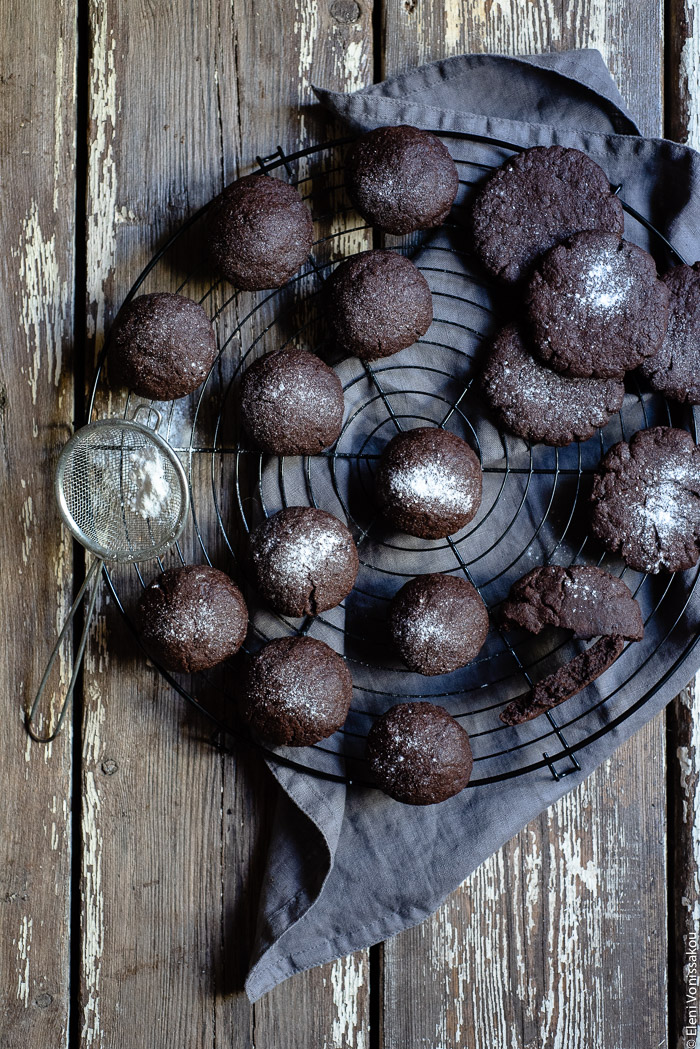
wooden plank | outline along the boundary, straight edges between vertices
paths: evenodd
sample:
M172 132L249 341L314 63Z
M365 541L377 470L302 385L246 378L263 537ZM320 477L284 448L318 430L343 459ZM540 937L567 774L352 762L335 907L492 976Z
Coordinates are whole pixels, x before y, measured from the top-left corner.
M0 644L4 714L0 722L0 766L3 783L3 830L0 834L0 1043L9 1049L68 1044L71 852L71 729L52 745L32 744L24 730L23 711L33 696L71 598L72 546L61 526L52 495L52 477L59 449L69 433L73 409L72 332L74 279L75 115L76 8L68 1L54 4L6 2L0 9L0 178L5 206L0 210L0 235L3 245L0 284L0 343L3 347L0 380L0 487L4 496L0 523L0 564L3 581L3 629ZM70 649L66 647L51 685L53 711L66 684Z
M697 941L700 930L700 715L698 709L700 675L683 692L668 710L669 800L670 919L671 941L670 970L670 1045L682 1044L682 1030L692 1021L689 997L697 986L692 979L693 971L697 975L698 947ZM667 24L669 28L667 82L667 135L696 149L700 148L700 9L694 0L670 0Z
M579 1044L612 1046L635 1043L629 1024L641 1022L648 1045L667 1045L665 813L664 721L659 717L625 745L583 785L520 833L466 882L432 920L391 940L383 947L383 1046L388 1049L417 1045L438 1049L479 1049L495 1045L563 1049ZM384 74L394 73L419 63L465 51L522 53L587 46L599 47L646 133L660 132L663 22L660 2L637 5L624 0L592 0L576 5L548 0L530 4L441 2L426 4L387 0L384 11Z
M274 796L269 776L256 760L219 756L203 738L206 730L136 652L110 600L102 602L85 672L83 772L83 919L80 1027L83 1047L112 1046L129 1031L129 1049L149 1047L274 1044L282 1015L301 1017L289 1027L288 1045L362 1046L368 1026L368 951L352 960L296 977L253 1010L240 990L254 929L257 894L264 864L268 818ZM95 349L132 280L169 231L238 173L253 167L255 155L305 142L322 133L319 119L298 104L310 102L310 73L331 88L364 83L371 64L370 8L338 0L325 9L312 2L217 2L144 5L93 1L90 5L91 60L88 273L88 295ZM120 410L123 398L102 393L99 411ZM132 601L139 588L129 583L124 590Z

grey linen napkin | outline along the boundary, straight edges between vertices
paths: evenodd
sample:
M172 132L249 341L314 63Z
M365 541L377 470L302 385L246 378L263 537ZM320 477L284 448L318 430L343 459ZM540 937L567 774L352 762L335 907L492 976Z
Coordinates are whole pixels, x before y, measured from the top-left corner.
M423 808L404 807L372 789L325 781L280 765L270 765L281 789L260 905L257 937L245 988L252 1002L292 974L385 939L426 918L482 862L546 807L577 785L682 689L700 666L700 647L688 651L700 619L700 594L693 571L669 584L664 578L645 581L627 571L624 578L636 589L646 618L663 596L662 610L651 617L643 643L629 646L604 678L565 705L569 745L609 728L577 754L582 769L557 782L547 767L504 781L470 788L442 805ZM351 95L316 90L320 101L357 131L385 124L407 123L447 133L467 132L525 146L556 143L581 148L599 161L613 183L622 183L623 200L659 226L688 261L695 261L700 226L699 155L669 141L641 138L597 50L525 57L470 55L435 63ZM467 548L477 583L485 579L489 604L502 600L512 579L544 561L596 563L602 552L588 539L580 511L566 533L548 510L552 479L536 477L514 528L489 552L490 529L500 536L523 495L516 482L496 501L486 475L484 507L498 501L497 520L474 531ZM426 336L432 372L412 371L410 389L424 392L423 408L430 419L439 422L438 398L453 399L466 374L454 374L459 347L454 342L455 322L484 327L478 300L471 305L459 301L459 285L442 264L450 232L434 235L419 256L435 296L438 337ZM403 671L400 690L405 695L431 695L456 713L489 686L488 658L446 679L418 679ZM379 658L352 661L357 694L349 727L361 736L370 724L361 709L385 709L402 672ZM352 637L376 617L377 644L382 647L381 616L372 605L387 599L403 580L372 571L376 540L370 535L361 550L374 602L357 593L346 603L347 655L353 657ZM437 543L428 563L420 544L394 534L396 569L403 573L456 570L451 550ZM504 441L482 411L471 413L467 398L465 416L473 422L485 465L503 463ZM387 411L379 399L360 415L352 440L369 439L368 452L380 447L395 432L382 426ZM629 395L625 407L626 437L636 428L667 420L651 395ZM416 414L415 394L405 398L405 372L393 371L393 358L383 363L382 377L396 410ZM451 150L483 164L499 164L509 153L502 148L448 137ZM551 728L540 719L517 730L521 754L541 760L543 749L557 749L550 736L545 745L536 738ZM367 400L366 379L357 360L344 360L337 369L349 388L348 409ZM313 625L312 634L336 643L343 612L339 610ZM520 640L529 662L552 653L551 640ZM529 453L523 442L507 439L511 465L528 465ZM333 485L319 490L319 504L343 517ZM582 446L582 465L595 467L602 449L595 439ZM497 708L470 718L469 728L492 728ZM489 774L508 771L514 759L508 754L488 760ZM647 246L645 228L627 219L627 237ZM606 427L604 447L623 437L618 420ZM554 462L555 451L539 446L532 451L539 463ZM559 452L559 465L577 465L576 447ZM415 348L399 355L403 366L417 361L416 352ZM485 656L503 640L492 630ZM578 647L567 640L559 642L568 658ZM515 565L499 579L499 565ZM475 756L487 745L474 740Z

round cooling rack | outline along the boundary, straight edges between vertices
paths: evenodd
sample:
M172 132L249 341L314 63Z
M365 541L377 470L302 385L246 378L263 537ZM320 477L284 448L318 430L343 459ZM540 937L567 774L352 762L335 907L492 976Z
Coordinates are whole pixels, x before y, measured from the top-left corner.
M204 304L217 330L219 355L203 386L190 398L157 404L165 419L160 430L184 460L191 489L191 514L184 534L168 557L144 566L110 568L108 579L114 598L136 634L131 615L142 585L168 565L207 562L230 573L243 587L252 615L246 650L250 652L272 637L305 633L326 641L345 656L355 681L353 705L343 730L314 747L271 749L252 739L236 718L232 698L240 665L236 659L208 673L178 678L159 668L174 689L212 721L217 746L234 737L254 744L271 760L330 780L369 783L363 743L373 718L401 699L428 698L443 704L470 733L475 761L471 787L546 768L558 779L580 767L575 754L646 704L688 656L697 639L692 622L700 569L671 576L640 575L606 553L588 536L586 503L599 458L612 444L657 423L684 427L698 440L693 409L670 404L628 375L623 409L591 440L559 449L529 443L498 431L477 394L483 342L509 310L470 255L465 227L472 188L520 147L480 136L442 133L459 168L460 188L449 221L438 230L404 239L377 236L349 205L343 186L343 155L350 138L258 159L259 169L295 183L314 214L315 242L310 262L282 289L253 295L212 280L204 261L191 270L191 259L205 260L206 206L186 221L153 258L129 292L176 291ZM498 610L512 583L536 564L598 563L624 578L640 603L645 621L645 640L628 645L612 669L581 694L535 720L514 728L503 725L497 715L510 700L584 647L560 631L540 637L500 630ZM358 547L361 567L354 590L341 607L302 621L280 617L259 603L246 575L246 534L265 516L289 505L319 506L348 521ZM444 540L422 541L392 530L374 509L372 476L380 450L396 432L422 425L443 426L465 438L480 456L485 486L480 514L462 531ZM424 338L398 355L370 364L343 357L329 344L323 327L322 286L338 260L379 245L404 252L418 265L433 290L435 320ZM346 418L336 446L319 456L275 459L251 448L239 434L236 388L243 370L262 353L293 344L313 350L335 367L345 390ZM462 573L478 588L491 614L491 632L478 658L465 669L437 678L422 678L407 671L395 658L384 625L389 599L409 577L434 571ZM661 270L682 259L660 232L625 202L624 187L617 187L626 213L626 237L651 250ZM143 400L109 390L104 373L105 346L90 399L89 415L122 412L129 417Z

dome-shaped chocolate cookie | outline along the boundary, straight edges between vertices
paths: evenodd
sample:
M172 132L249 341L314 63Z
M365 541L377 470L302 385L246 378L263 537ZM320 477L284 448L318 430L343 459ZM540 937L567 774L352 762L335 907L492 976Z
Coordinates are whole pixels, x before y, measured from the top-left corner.
M359 138L349 152L346 163L346 185L355 207L371 224L389 233L402 234L435 227L444 222L449 213L459 185L456 165L444 144L432 133L407 125L378 127Z
M411 671L429 676L449 673L465 666L475 658L485 642L489 627L488 611L478 592L470 582L459 577L435 573L416 577L404 585L391 601L389 616L389 631L402 659Z
M314 455L331 446L340 434L344 412L344 396L341 382L333 370L316 356L302 349L294 348L274 351L258 359L246 371L241 382L240 401L242 424L256 446L266 452L276 455Z
M251 658L245 670L237 695L237 705L241 717L263 739L277 745L302 746L311 745L335 733L346 720L352 698L352 678L343 658L322 641L303 636L272 640Z
M437 427L422 427L398 434L390 441L381 454L375 480L376 499L382 512L399 529L413 536L428 539L443 538L458 531L472 520L480 507L482 491L482 474L479 460L468 444L455 434Z
M473 766L473 759L468 734L443 707L427 702L398 703L375 721L367 736L367 757L371 772L378 786L397 801L417 805L425 805L444 801L462 791L468 784Z
M365 360L372 360L389 356L411 345L428 330L433 318L432 296L425 278L411 261L395 251L374 250L352 256L340 264L331 276L326 289L327 317L335 339L342 349Z
M530 148L509 159L487 182L474 203L472 218L475 249L483 264L490 273L509 283L513 283L528 275L534 263L541 254L573 234L583 230L600 229L622 234L624 229L624 214L621 203L611 191L607 176L597 163L580 150L555 146Z
M642 364L642 371L654 389L666 396L682 403L700 404L700 261L691 266L678 265L661 278L670 295L668 330L659 351Z
M586 441L621 408L624 397L624 383L617 379L576 379L561 375L536 360L528 351L517 328L511 324L497 332L483 371L481 385L485 399L496 415L501 426L526 440L564 447L573 441Z
M209 318L201 305L185 297L169 293L156 293L137 297L123 306L109 334L109 366L111 379L126 386L140 396L157 400L171 400L185 396L197 389L207 376L217 354L216 337Z
M310 212L295 187L279 179L261 174L250 174L230 184L215 201L208 227L209 249L212 260L219 273L240 289L261 290L281 287L297 272L309 256L313 239L313 225Z
M700 555L700 449L686 430L660 426L634 433L629 443L621 442L613 446L602 460L594 480L591 498L591 528L607 549L620 554L629 566L640 571L656 573L663 569L671 571L685 570L695 565Z
M146 587L139 601L137 615L140 636L155 659L167 669L189 673L210 668L235 654L245 639L248 623L248 610L241 591L226 574L209 566L185 566L166 570Z
M620 377L657 352L667 330L669 292L658 278L654 261L648 253L614 234L601 231L589 231L577 234L548 252L538 265L528 285L526 302L533 352L550 367L568 376L601 378Z
M276 611L289 616L315 615L334 607L344 599L353 587L359 566L357 550L348 528L332 514L315 508L291 507L280 511L257 526L250 536L250 554L255 583L261 595Z

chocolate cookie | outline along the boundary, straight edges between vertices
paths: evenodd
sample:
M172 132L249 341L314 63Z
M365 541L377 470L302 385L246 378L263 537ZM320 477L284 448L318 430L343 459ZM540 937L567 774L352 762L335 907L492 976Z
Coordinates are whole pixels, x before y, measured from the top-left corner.
M511 727L533 719L542 713L558 705L584 689L612 665L622 652L625 646L625 639L619 636L600 637L601 638L586 650L573 658L570 662L536 683L528 693L518 697L509 704L500 715L500 720Z
M329 447L337 440L342 426L344 411L343 387L335 372L316 356L301 349L294 348L274 351L258 359L245 371L240 388L241 422L257 448L275 455L314 455Z
M422 427L398 434L388 443L381 454L375 479L376 498L381 511L397 528L413 536L428 539L442 538L457 532L473 519L479 509L482 493L482 474L478 458L468 444L455 434L437 427Z
M526 308L531 331L533 350L539 358L557 371L575 377L619 377L657 352L667 330L669 291L657 277L655 263L647 252L612 233L590 231L577 234L551 250L540 262L529 283L526 298Z
M475 658L485 642L489 627L488 612L478 592L467 579L436 573L416 577L404 585L392 599L389 614L389 630L403 660L410 670L423 675L430 676L449 673L466 665Z
M580 151L556 145L529 149L509 159L489 180L476 199L472 214L474 243L477 254L488 271L511 284L529 273L538 256L578 231L597 229L622 234L624 227L624 214L621 202L612 194L606 173L589 157Z
M214 202L208 228L209 249L212 260L219 273L239 289L258 290L280 288L298 271L310 254L313 238L313 225L310 212L295 187L279 179L261 174L250 174L230 184Z
M335 340L347 353L365 360L373 360L389 356L411 345L428 330L433 318L432 296L425 278L410 260L393 251L375 250L358 254L347 259L338 266L329 280L326 291L327 315Z
M568 568L556 565L536 567L512 585L508 598L502 606L502 622L507 629L517 626L537 635L546 625L570 629L579 638L619 635L629 640L642 640L644 629L640 607L623 580L595 566L573 565Z
M251 565L256 586L262 596L276 611L289 616L315 615L338 605L352 589L359 567L358 554L352 537L346 526L330 513L315 508L291 507L280 511L257 526L250 536Z
M304 636L279 638L266 644L248 663L237 694L237 705L240 716L263 739L276 745L305 746L314 744L336 732L346 720L352 699L352 677L342 657L321 641Z
M564 446L574 441L586 441L621 408L625 392L623 383L615 379L575 379L560 375L533 358L524 345L518 329L512 325L504 328L496 335L482 375L481 384L484 396L502 427L527 440L555 446Z
M674 571L685 570L695 565L700 554L700 449L685 430L659 426L635 433L628 444L623 442L614 445L602 460L594 480L591 498L591 528L609 551L620 553L629 566L640 571L656 573L663 569Z
M415 805L425 805L441 802L461 792L469 781L474 766L468 734L443 707L427 702L398 703L375 721L367 736L367 757L371 772L378 786L397 801Z
M661 278L670 294L668 327L665 338L658 353L643 363L642 370L653 388L668 397L683 403L700 404L700 262L696 262L693 266L679 265Z
M226 574L210 566L185 566L166 570L146 587L138 603L137 620L141 639L157 661L169 670L190 673L210 668L235 654L245 639L248 623L248 610L240 590Z
M346 162L346 184L354 206L371 224L389 233L402 234L439 226L447 217L457 192L459 182L456 165L444 144L432 133L407 125L378 127L363 135L350 149Z
M169 293L155 293L134 298L121 309L110 332L109 343L109 366L111 378L129 388L142 397L158 400L171 400L185 396L197 389L207 376L217 354L216 337L208 316L201 305L185 297Z

